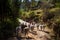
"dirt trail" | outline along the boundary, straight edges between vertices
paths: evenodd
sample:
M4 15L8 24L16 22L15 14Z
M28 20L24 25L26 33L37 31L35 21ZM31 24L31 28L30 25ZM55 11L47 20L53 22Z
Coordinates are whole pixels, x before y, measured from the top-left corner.
M27 36L28 36L34 39L33 40L50 40L51 39L51 35L49 33L47 33L45 31L40 31L36 29L34 30L35 31L30 33ZM48 29L44 29L48 31ZM51 30L49 30L50 32ZM35 32L35 33L34 33Z
M23 40L52 40L51 35L53 36L53 32L52 29L50 29L46 27L45 28L44 30L39 30L36 28L35 27L33 31L28 31L30 32L26 35L25 35L21 33L18 33L21 35L22 39ZM15 39L14 40L16 39L16 40L19 40L17 39L16 38L15 36ZM28 39L28 37L29 37L29 38ZM21 39L20 38L20 40L21 40Z

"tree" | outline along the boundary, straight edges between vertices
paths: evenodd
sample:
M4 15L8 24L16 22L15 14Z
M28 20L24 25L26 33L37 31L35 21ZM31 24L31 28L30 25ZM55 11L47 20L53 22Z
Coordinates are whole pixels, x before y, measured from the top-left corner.
M15 33L15 29L19 24L19 23L17 19L19 17L19 13L17 12L19 12L20 2L17 0L0 0L0 5L1 3L0 7L0 11L1 9L0 14L0 39L3 40L8 40L6 39L12 36L13 36L14 31Z
M23 2L25 11L29 11L31 4L29 1L30 0L24 0Z

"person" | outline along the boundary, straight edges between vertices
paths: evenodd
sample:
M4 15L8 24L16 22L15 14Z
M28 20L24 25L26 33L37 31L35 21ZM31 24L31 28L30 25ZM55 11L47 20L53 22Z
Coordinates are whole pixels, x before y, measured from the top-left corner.
M39 24L39 30L44 30L45 28L45 24L41 24L43 23Z
M37 24L37 30L39 30L39 24Z
M43 32L45 28L46 27L44 23L43 25Z
M21 40L21 39L19 35L21 32L21 25L19 25L16 29L16 36L17 40Z
M30 23L26 22L28 23L26 23L27 27L29 27Z
M40 24L39 26L39 30L42 30L42 28Z
M16 29L16 35L19 35L17 34L21 32L21 26L18 26Z
M29 30L29 23L27 21L25 25L27 26L24 28L25 35L27 35Z
M21 27L21 32L24 33L24 28L28 26L22 24Z
M29 29L29 27L25 27L24 30L25 31L25 35L28 35Z
M31 31L33 31L34 27L32 23L31 22L30 29L31 27Z

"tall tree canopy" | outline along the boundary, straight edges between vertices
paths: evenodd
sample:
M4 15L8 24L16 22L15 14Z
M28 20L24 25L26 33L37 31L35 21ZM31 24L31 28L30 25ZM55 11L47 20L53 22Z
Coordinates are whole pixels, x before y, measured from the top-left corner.
M19 0L0 0L0 38L1 40L5 40L13 35L14 32L16 27L17 27L19 22L18 22L17 18L19 17L19 14L20 2Z

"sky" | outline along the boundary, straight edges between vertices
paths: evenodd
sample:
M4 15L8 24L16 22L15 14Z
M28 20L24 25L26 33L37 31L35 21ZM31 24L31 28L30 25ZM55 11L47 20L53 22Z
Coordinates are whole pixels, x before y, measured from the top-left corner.
M36 0L34 1L38 1L40 0ZM28 0L30 1L32 0ZM22 1L23 3L23 0Z

